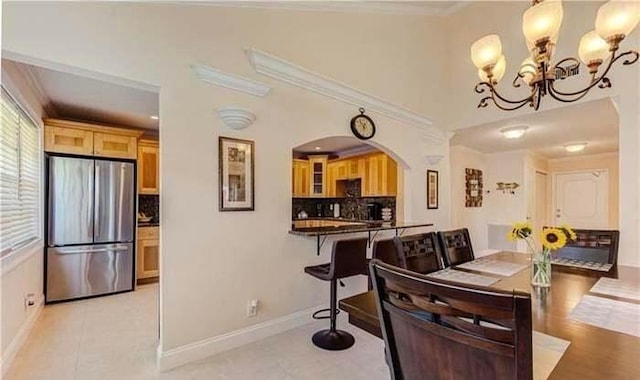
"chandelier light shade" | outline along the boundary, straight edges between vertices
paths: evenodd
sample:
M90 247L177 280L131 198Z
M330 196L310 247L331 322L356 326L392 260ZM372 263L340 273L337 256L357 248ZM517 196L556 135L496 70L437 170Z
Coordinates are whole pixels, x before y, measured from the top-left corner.
M588 66L596 63L601 64L609 55L609 44L597 34L596 31L591 31L583 36L579 45L579 57L584 64Z
M537 66L531 57L527 57L522 63L519 72L519 74L524 82L529 85L531 83L538 73Z
M563 10L561 1L557 0L548 0L536 4L529 8L523 15L523 32L527 40L530 44L535 45L540 41L546 39L550 40L554 35L556 40L562 23L563 15Z
M640 21L640 3L636 1L613 0L601 6L597 13L594 30L585 34L579 42L578 51L579 58L569 57L560 60L555 64L551 62L558 39L563 17L562 0L533 0L533 5L523 13L522 27L530 54L522 63L512 84L516 88L527 86L530 90L528 96L513 101L499 94L496 87L506 71L506 60L502 54L502 46L498 35L489 35L475 42L471 47L471 58L477 68L481 82L475 86L476 93L483 95L478 105L479 108L487 107L490 101L500 109L509 111L518 109L526 105L538 110L543 97L548 95L556 100L567 103L581 100L594 86L603 89L612 87L611 81L607 75L615 63L620 62L624 65L632 65L638 61L640 54L634 50L618 53L620 44L634 29ZM588 68L590 80L580 91L564 91L556 86L565 79L578 75L583 64Z
M471 57L474 64L478 69L484 69L496 64L502 54L502 45L499 36L494 34L495 35L488 35L477 41L471 46Z
M605 40L619 38L621 39L629 35L632 30L636 27L640 19L640 4L634 1L619 1L615 0L607 3L600 7L597 13L595 28L599 36Z
M492 80L495 85L504 77L506 70L506 59L504 55L501 55L498 61L490 72L491 72L492 76ZM489 75L486 70L478 69L478 75L482 81L489 81Z

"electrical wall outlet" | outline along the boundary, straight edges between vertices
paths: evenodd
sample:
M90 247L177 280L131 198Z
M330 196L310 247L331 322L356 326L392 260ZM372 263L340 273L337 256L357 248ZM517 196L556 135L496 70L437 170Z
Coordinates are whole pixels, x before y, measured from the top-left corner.
M34 306L36 302L35 299L35 294L33 293L27 293L24 298L25 304L25 308L28 308Z
M258 309L258 300L256 299L251 299L253 300L249 300L247 304L247 317L254 317L257 315Z

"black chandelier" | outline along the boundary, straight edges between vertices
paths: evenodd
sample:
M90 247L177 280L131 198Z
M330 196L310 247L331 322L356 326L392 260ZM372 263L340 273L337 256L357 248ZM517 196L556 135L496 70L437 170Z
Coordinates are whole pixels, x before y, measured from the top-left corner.
M638 61L639 53L634 50L618 53L621 41L632 32L640 19L640 3L614 0L603 5L598 11L596 19L596 29L584 35L580 41L579 50L580 60L572 57L563 59L552 66L551 61L554 52L563 15L562 0L533 1L533 5L523 14L523 30L531 56L524 60L512 85L517 88L525 84L530 87L530 95L518 100L510 100L499 94L495 87L505 74L506 64L499 36L489 35L475 42L471 47L471 56L474 63L478 68L478 74L482 81L475 86L476 93L485 95L478 104L478 108L488 107L490 100L500 109L508 111L519 109L527 104L535 110L539 109L542 97L549 95L556 100L567 103L580 100L594 87L609 88L613 85L607 76L614 63L623 59L622 65L631 65ZM590 83L580 91L564 92L555 87L556 82L578 74L582 62L586 65L591 76Z

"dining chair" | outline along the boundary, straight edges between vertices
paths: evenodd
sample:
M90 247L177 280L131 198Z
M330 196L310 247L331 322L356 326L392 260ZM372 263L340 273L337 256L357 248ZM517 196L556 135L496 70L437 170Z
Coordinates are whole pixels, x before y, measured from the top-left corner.
M553 256L563 258L583 261L587 261L617 265L617 259L619 240L619 231L615 230L603 230L575 229L576 239L567 241L566 245L562 248L553 252Z
M449 231L438 231L438 238L444 261L445 267L455 266L475 259L470 237L469 232L467 228L458 229Z
M385 353L391 376L393 380L468 379L511 379L528 380L533 379L531 298L528 293L517 291L506 291L474 286L462 286L458 283L429 278L424 275L386 264L375 259L370 262L371 276L373 280L378 313L385 345Z
M444 268L436 235L433 231L428 233L418 234L394 238L394 244L395 244L398 266L408 270L424 274L434 272Z

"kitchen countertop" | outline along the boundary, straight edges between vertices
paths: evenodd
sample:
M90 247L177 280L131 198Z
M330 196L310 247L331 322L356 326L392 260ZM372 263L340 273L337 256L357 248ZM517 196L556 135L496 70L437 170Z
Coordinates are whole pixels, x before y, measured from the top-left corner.
M372 221L336 220L327 220L323 218L322 219L298 220L292 222L292 229L288 232L294 235L320 237L320 236L352 233L365 232L371 232L387 230L400 230L409 228L428 227L433 226L433 223L425 222L394 222ZM301 223L305 221L312 223Z
M159 222L137 222L137 227L159 227Z

